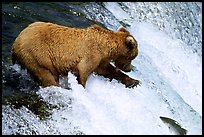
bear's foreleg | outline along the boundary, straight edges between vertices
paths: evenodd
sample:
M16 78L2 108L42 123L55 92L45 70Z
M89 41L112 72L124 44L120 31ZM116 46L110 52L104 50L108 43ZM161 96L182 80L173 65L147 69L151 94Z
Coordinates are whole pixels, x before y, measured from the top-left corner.
M131 78L127 75L122 72L118 69L117 69L112 65L110 63L106 65L100 65L95 71L97 74L102 75L107 78L111 79L112 80L113 78L117 80L126 85L126 87L127 87L131 88L140 84L139 80L136 80Z
M92 58L85 58L81 60L77 66L78 71L77 78L79 84L81 84L85 89L86 82L88 77L94 70L98 65L99 63L99 59L97 59L96 55L95 57L91 59Z

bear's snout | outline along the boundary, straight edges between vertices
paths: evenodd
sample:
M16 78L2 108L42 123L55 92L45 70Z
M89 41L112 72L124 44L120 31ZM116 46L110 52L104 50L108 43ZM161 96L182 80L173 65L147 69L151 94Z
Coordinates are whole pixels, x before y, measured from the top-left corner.
M131 64L124 64L122 68L122 70L126 72L130 72L133 68L134 66Z

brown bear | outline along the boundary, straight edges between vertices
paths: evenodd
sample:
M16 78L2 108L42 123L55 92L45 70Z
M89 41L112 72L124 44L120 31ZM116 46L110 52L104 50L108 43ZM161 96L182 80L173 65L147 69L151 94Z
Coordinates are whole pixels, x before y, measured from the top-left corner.
M101 27L97 25L93 25L84 29L74 28L67 27L51 23L41 22L36 22L31 24L21 32L14 42L12 48L12 60L14 64L16 62L22 66L22 68L26 68L31 75L38 80L39 84L43 86L59 86L59 75L67 75L69 71L73 72L77 77L78 82L85 87L86 82L89 75L94 72L107 78L116 79L128 87L133 87L138 85L139 81L131 78L127 75L121 71L130 72L132 68L131 62L138 54L138 46L137 42L134 38L126 29L122 27L116 32L111 31ZM114 62L115 66L110 63L110 62Z

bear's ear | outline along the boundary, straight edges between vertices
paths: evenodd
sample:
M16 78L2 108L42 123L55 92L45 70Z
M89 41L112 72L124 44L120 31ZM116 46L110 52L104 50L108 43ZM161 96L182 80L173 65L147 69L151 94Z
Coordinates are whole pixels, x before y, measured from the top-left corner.
M124 32L129 34L129 30L128 32L123 26L119 28L118 27L118 31Z
M126 42L126 47L130 50L132 50L136 44L134 38L132 36L128 36L127 38L126 36L126 40L125 44Z

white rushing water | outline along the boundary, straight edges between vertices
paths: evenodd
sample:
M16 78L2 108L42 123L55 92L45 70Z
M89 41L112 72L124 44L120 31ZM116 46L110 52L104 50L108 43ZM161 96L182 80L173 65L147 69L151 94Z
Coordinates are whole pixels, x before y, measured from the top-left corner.
M177 121L181 126L187 130L187 134L202 134L202 58L201 60L202 53L192 52L191 40L185 40L190 37L186 34L179 37L176 33L173 28L177 28L176 24L167 21L169 18L162 22L168 27L161 27L158 22L162 23L161 17L165 15L156 9L154 4L144 3L140 4L124 3L120 4L111 2L104 4L108 11L116 18L115 24L118 28L119 21L129 24L127 28L137 40L139 45L139 54L137 58L132 61L135 67L134 71L126 74L141 81L141 86L133 88L125 88L124 84L118 83L115 79L111 82L104 77L93 74L88 78L86 89L77 83L76 78L73 74L68 73L68 80L72 89L68 90L58 87L53 87L42 88L36 93L50 104L57 105L57 108L52 109L52 114L47 120L41 120L29 110L25 107L16 109L9 105L3 106L2 121L2 134L14 134L18 133L23 134L162 134L175 134L175 132L169 129L167 125L161 121L160 116L168 117ZM151 11L153 6L155 18L149 21L141 19L136 16L138 6L148 6ZM103 22L99 20L112 30L116 29L110 26L111 20L106 24L107 19ZM156 5L161 11L166 5L161 3ZM143 8L141 13L141 17L148 8ZM196 9L195 5L192 5L192 8ZM186 41L190 41L188 44Z

